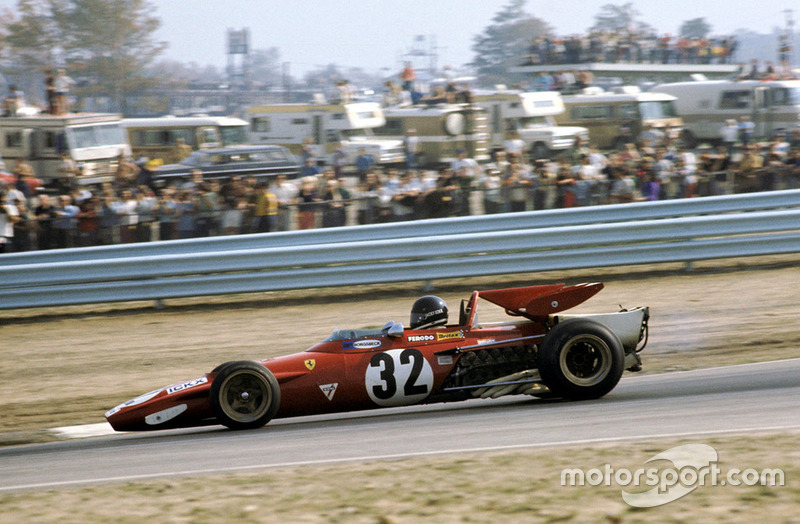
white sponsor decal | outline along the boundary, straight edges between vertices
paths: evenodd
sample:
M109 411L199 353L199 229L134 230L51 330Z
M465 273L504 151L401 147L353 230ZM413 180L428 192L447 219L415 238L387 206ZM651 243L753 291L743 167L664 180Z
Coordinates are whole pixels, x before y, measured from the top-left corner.
M162 424L176 417L188 409L186 404L180 404L152 414L145 417L145 422L149 425L155 425Z
M373 348L381 346L381 341L373 339L371 340L365 340L353 341L353 349L366 349Z
M431 341L435 340L435 336L433 335L417 335L413 336L408 336L407 340L410 342Z
M477 341L477 345L482 345L493 344L495 341L495 339L491 338L493 339L481 339Z
M330 383L332 384L319 385L319 387L328 400L331 401L333 397L338 386L338 383Z
M124 408L129 407L136 405L141 404L155 397L155 396L163 391L163 389L159 389L144 394L131 400L125 402L113 408L105 413L105 417L109 417L119 412Z
M440 365L452 365L453 363L453 359L452 355L441 355L437 356L437 363Z
M179 384L171 386L167 388L167 395L171 394L203 384L208 382L208 379L205 377L200 378L189 381Z

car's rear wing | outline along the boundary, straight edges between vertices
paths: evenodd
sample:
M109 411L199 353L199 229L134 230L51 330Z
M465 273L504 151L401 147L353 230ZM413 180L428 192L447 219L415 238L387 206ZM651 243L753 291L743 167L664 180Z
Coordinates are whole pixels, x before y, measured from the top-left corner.
M601 283L584 283L572 286L568 286L564 284L558 284L512 288L478 292L479 297L504 308L507 314L514 316L523 316L532 320L538 320L552 314L572 308L592 297L605 286Z

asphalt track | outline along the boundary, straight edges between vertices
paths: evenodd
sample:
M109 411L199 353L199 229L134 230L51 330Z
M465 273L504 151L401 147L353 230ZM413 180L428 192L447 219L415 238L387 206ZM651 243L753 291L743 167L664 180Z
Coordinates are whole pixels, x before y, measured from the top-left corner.
M800 358L782 361L645 376L626 375L616 389L600 400L583 402L546 401L524 397L375 410L353 413L277 420L256 431L232 432L219 427L141 434L125 434L38 445L0 449L0 493L78 485L250 471L273 467L347 462L514 449L529 449L563 444L592 445L596 443L646 438L800 429Z

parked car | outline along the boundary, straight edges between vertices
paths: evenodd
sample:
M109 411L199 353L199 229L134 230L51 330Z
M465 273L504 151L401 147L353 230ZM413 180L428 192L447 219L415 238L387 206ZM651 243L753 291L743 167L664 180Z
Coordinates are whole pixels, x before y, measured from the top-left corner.
M287 149L281 146L268 145L254 146L245 145L199 150L193 152L179 163L160 166L154 176L157 185L166 185L172 181L188 179L195 168L202 171L204 179L213 179L226 178L233 175L242 176L254 176L260 178L271 178L283 173L288 178L298 178L300 171L300 166L295 156Z

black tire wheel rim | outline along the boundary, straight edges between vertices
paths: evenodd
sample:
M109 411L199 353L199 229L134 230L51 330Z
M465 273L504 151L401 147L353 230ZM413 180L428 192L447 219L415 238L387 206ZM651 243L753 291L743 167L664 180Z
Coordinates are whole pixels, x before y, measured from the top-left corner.
M582 334L571 338L563 347L559 357L559 365L564 377L572 383L584 387L593 386L600 383L610 372L612 368L612 351L608 344L600 337L588 334Z
M269 409L272 402L272 392L266 380L257 373L244 370L237 372L226 378L220 389L219 397L222 410L230 419L239 423L247 423L255 421L264 416Z

